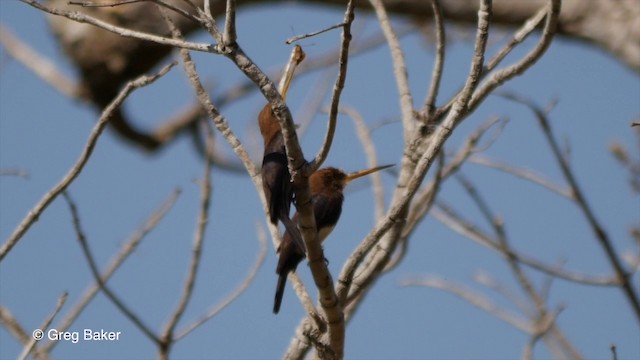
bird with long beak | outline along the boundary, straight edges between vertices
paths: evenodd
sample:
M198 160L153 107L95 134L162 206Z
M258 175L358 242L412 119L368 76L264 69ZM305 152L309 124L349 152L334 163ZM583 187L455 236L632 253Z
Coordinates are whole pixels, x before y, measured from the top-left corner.
M288 168L288 163L283 135L278 120L268 102L259 114L258 119L259 126L264 142L264 152L261 172L263 189L268 207L270 222L276 226L279 219L284 225L287 233L291 234L293 244L299 252L305 252L304 243L297 227L290 217L290 209L294 194L290 174ZM281 94L284 101L294 73L299 63L303 60L305 55L301 48L297 47L293 55L293 66L289 66L284 76L284 83Z
M350 181L394 165L386 165L347 174L339 169L331 167L321 169L312 174L309 179L309 183L316 224L317 238L321 243L329 235L336 225L341 215L344 198L343 190ZM305 252L299 250L292 235L287 230L278 249L279 259L276 272L279 276L275 296L273 311L276 315L280 308L285 288L288 273L296 270L297 266L306 256ZM293 218L293 222L298 222L299 216L297 212Z

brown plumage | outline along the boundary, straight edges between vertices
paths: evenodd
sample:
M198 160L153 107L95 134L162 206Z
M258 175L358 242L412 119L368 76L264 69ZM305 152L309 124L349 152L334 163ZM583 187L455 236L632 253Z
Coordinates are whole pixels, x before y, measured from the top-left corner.
M304 243L298 229L290 217L290 209L293 198L293 188L289 171L284 139L279 123L269 103L267 103L259 114L258 119L259 126L264 142L264 153L261 171L263 188L268 206L270 223L277 224L279 219L284 225L287 232L291 234L294 243L300 252L304 253ZM285 81L282 92L283 101L286 95L295 70L304 57L304 53L300 53L293 67L285 75Z
M369 174L393 166L387 165L347 174L341 170L331 167L321 169L312 174L309 180L310 189L314 211L316 226L318 233L317 238L321 242L330 234L340 218L344 199L343 190L350 181ZM300 251L290 233L286 231L279 248L279 260L276 272L279 276L276 291L273 312L277 314L280 308L285 287L288 273L295 270L300 262L306 257L304 251ZM297 212L293 218L294 223L298 222L299 216Z

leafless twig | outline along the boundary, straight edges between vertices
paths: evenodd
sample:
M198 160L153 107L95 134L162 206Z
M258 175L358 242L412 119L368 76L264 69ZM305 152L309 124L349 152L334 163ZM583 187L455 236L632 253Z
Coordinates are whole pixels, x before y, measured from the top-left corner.
M235 18L236 20L236 4L234 0L227 0L226 6L225 25L223 37L224 45L227 46L235 43L237 39ZM207 10L210 10L210 7L207 7ZM210 17L212 15L209 13Z
M27 333L17 320L7 308L0 304L0 322L18 341L24 345L26 345L32 340L32 336Z
M216 315L230 304L244 292L253 281L264 261L266 257L268 247L266 237L263 230L258 230L258 237L260 248L256 261L245 278L232 293L218 304L211 308L211 310L204 315L198 320L186 326L185 328L178 332L174 339L176 341L180 340L197 328Z
M54 318L59 312L67 300L68 294L69 293L65 292L59 297L56 306L54 310L38 329L40 329L41 332L46 333L50 325ZM34 335L31 340L24 348L22 353L18 357L19 360L24 360L34 348L38 340Z
M0 169L0 176L10 176L21 177L27 180L30 176L28 171L20 169L14 169L8 168L10 169Z
M413 100L408 81L408 72L403 52L398 39L397 35L391 26L384 4L381 0L369 0L375 12L390 49L393 63L393 69L399 96L405 143L409 141L412 132L415 125L412 121L414 120Z
M71 5L78 5L84 7L112 7L131 4L136 3L147 1L148 0L113 0L111 1L69 1L68 4Z
M534 48L520 60L516 63L503 69L499 70L494 73L484 82L482 86L475 91L469 103L469 110L475 109L485 97L489 95L493 90L508 80L516 76L521 74L533 65L544 53L550 45L556 32L561 6L561 0L550 0L547 6L547 12L545 24L540 39Z
M430 287L447 291L463 299L469 303L493 315L527 334L532 333L532 329L527 320L498 306L492 301L479 293L473 291L466 287L436 276L424 276L419 278L407 279L400 282L400 286L417 286Z
M504 97L524 105L533 112L559 166L575 198L575 202L588 222L598 242L605 252L607 258L611 264L617 277L621 283L620 285L628 300L639 322L640 322L640 299L631 280L631 274L623 265L619 257L614 248L611 240L598 220L588 203L566 158L563 154L554 136L545 111L530 100L514 94L505 94Z
M290 38L285 41L286 44L291 44L298 41L324 33L340 27L346 26L349 23L345 22L340 22L342 23L339 23L321 30L305 34L295 36Z
M71 80L61 72L53 62L21 41L6 27L0 25L0 42L4 47L9 55L10 55L51 86L63 94L72 99L77 98L78 94L78 88L76 83Z
M100 276L100 281L98 281L86 289L78 302L72 306L70 311L66 315L56 326L57 331L67 331L73 323L86 307L94 298L101 288L100 284L106 284L113 274L120 266L137 248L141 241L145 238L148 233L156 227L172 207L175 203L181 191L176 189L146 221L134 233L121 247L118 253L112 259L107 267ZM60 342L58 341L49 341L43 348L48 354Z
M195 43L181 40L177 40L153 34L145 33L113 25L80 12L75 12L58 9L47 6L34 0L19 0L33 7L56 16L62 16L80 23L87 23L127 38L132 38L155 42L160 44L202 52L217 53L221 53L220 44L215 45L200 43Z
M156 75L150 76L142 76L128 83L115 99L106 107L102 113L100 118L94 127L80 156L74 165L67 173L60 182L53 187L49 192L45 194L37 204L30 211L14 231L7 241L0 248L0 262L36 221L53 200L71 184L81 172L92 153L94 148L112 113L121 105L131 92L138 88L148 85L167 73L176 63L171 63L160 70Z
M89 267L94 278L107 298L137 327L151 340L157 345L161 346L161 340L154 334L152 329L142 321L142 319L126 306L122 300L103 282L97 265L91 252L85 235L81 225L79 215L76 205L66 191L62 193L65 200L66 200L71 212L74 228L79 242L84 255L87 260Z
M512 175L532 182L556 193L570 200L574 200L574 197L570 190L566 189L559 185L530 170L521 168L497 161L491 159L487 157L478 155L473 155L468 162L496 169Z
M341 107L340 111L345 113L353 120L356 130L356 134L361 143L367 158L367 167L373 168L373 167L378 166L378 161L375 147L371 136L370 131L360 113L356 109L344 106L346 107ZM381 219L384 215L384 209L385 205L384 196L384 191L382 185L380 173L374 173L370 175L372 186L372 191L374 195L375 206L374 213L374 220L377 221Z
M485 233L477 227L465 220L449 206L440 200L433 209L430 214L439 221L443 223L451 229L488 248L501 253L496 239ZM513 250L509 250L509 255L516 258L522 263L537 270L558 278L573 282L587 285L606 286L619 286L620 282L615 276L603 276L599 277L578 273L568 271L559 267L546 264L538 260L520 253Z
M445 56L446 40L443 15L439 0L431 0L435 23L436 33L436 55L433 68L429 90L424 104L423 111L426 115L426 119L431 119L435 110L435 104L440 86L440 80L442 76Z
M173 335L176 326L183 314L192 296L201 256L205 232L209 219L209 212L211 197L211 173L213 161L210 155L213 151L214 142L213 137L213 132L208 123L205 123L206 133L206 142L207 146L203 178L200 185L201 189L201 195L200 210L196 228L192 250L192 255L187 276L184 282L182 294L177 305L166 324L163 332L161 336L160 356L163 358L168 358L168 354L172 344L174 342Z
M340 99L345 83L348 69L349 51L349 46L352 38L351 29L351 25L354 20L354 1L350 0L347 5L343 21L344 22L339 57L339 72L333 90L329 111L328 128L321 148L310 165L310 172L313 172L320 167L328 155L332 144L335 131Z

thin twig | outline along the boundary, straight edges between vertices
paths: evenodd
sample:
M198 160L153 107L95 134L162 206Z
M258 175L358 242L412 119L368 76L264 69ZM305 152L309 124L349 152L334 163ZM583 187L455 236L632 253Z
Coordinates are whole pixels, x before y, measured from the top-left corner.
M204 12L207 16L209 18L213 19L213 16L211 10L211 1L209 0L204 0L203 9L204 7Z
M443 160L444 155L442 151L440 153L436 175L433 180L420 191L413 203L409 211L405 227L402 234L403 237L410 237L416 227L428 212L439 191L440 184L449 177L455 174L469 158L470 156L478 151L478 143L485 133L499 121L499 118L492 118L485 122L481 126L468 136L463 145L455 154L445 168Z
M448 127L439 127L440 131L429 144L429 148L425 149L420 159L415 162L404 156L393 200L385 218L379 221L376 225L355 250L344 265L341 271L336 291L341 302L345 304L357 269L367 255L371 250L389 230L393 230L386 238L388 242L381 248L393 249L397 244L409 203L415 194L441 146L453 130L453 126ZM403 114L403 125L412 127L413 114L411 97L408 91L404 92L402 84L406 79L406 68L402 71L402 66L393 66L398 75L396 79L401 93L401 110ZM361 272L359 277L366 282L376 277L384 267L384 263L388 261L390 252L384 252L368 269L366 274ZM385 31L385 37L399 47L391 52L396 55L400 51L398 41L393 42L394 35L386 17L387 26L385 26L385 14L384 7L378 1L376 12L383 27L391 31ZM452 113L450 122L458 121L462 117L461 112ZM405 126L405 144L409 144L409 132ZM395 62L398 58L393 56L395 65L400 63ZM405 149L405 154L412 149ZM394 49L397 46L391 45Z
M452 111L456 110L456 104L459 112L465 113L469 111L468 109L471 97L477 86L480 80L484 63L485 54L489 28L492 14L492 5L490 0L482 0L478 12L478 28L476 34L476 38L470 72L463 88L454 100Z
M323 102L325 98L332 81L330 77L334 74L332 68L327 68L318 78L316 84L311 87L311 89L299 111L296 115L296 123L298 127L298 135L302 138L304 137L315 116L320 112L323 107Z
M51 60L40 54L17 38L9 29L0 24L0 42L4 47L7 53L17 60L23 65L55 89L66 96L73 99L77 98L79 94L77 84L61 72L58 68Z
M79 158L74 165L67 173L60 182L53 187L49 192L45 194L37 204L33 207L22 221L17 227L9 238L0 248L0 262L37 220L44 211L57 197L61 193L73 182L80 173L89 159L97 142L113 112L120 107L129 94L138 88L148 85L167 73L176 63L172 63L162 68L156 75L150 76L144 75L128 83L113 101L105 108L96 124L92 130L85 146Z
M508 54L520 43L533 32L541 12L547 13L549 8L548 4L541 8L541 10L526 21L522 27L516 31L511 42L498 52L487 64L480 75L481 78L485 78L501 61ZM555 34L555 24L549 22L549 16L557 18L559 14L559 8L561 0L548 0L558 5L558 12L553 12L548 15L544 31L547 36L539 41L538 45L526 57L521 59L518 63L508 68L512 69L517 69L521 73L525 71L539 59L545 51ZM445 105L437 109L432 117L435 121L444 114L451 110L455 99L453 98ZM491 89L487 88L483 92L488 91L485 96L499 85L500 85L518 74L513 74L508 76L501 75L500 78L502 82L494 85ZM476 101L482 101L481 97L471 101L473 106L468 111L472 111L480 104ZM497 78L494 72L493 79Z
M314 305L313 300L311 297L302 280L296 272L290 272L288 275L288 280L290 281L293 288L303 307L309 318L313 320L317 329L321 329L321 333L326 331L326 321L318 311L318 310Z
M579 207L592 230L596 239L604 251L607 258L612 266L617 277L621 283L620 285L628 300L639 322L640 322L640 300L631 280L631 273L625 268L615 250L612 242L605 230L596 217L578 183L568 161L563 155L560 147L554 137L552 129L547 118L547 114L538 106L530 100L514 94L506 94L505 97L516 102L523 104L533 112L559 166L565 179L569 185L574 196L576 205Z
M169 0L150 0L152 1L156 4L162 6L175 12L183 16L184 17L193 21L196 23L201 23L203 20L197 16L177 6Z
M218 130L229 144L234 152L238 157L253 180L256 187L261 188L261 183L259 183L259 174L250 156L241 143L239 139L230 128L228 122L219 112L212 102L210 97L206 90L202 84L196 71L195 66L187 49L181 49L181 54L185 71L188 77L201 105ZM172 31L173 35L176 39L182 39L182 35L163 9L161 13Z
M470 154L476 150L478 142L484 133L501 119L493 118L483 124L472 134L468 137L463 148L443 171L441 175L436 175L436 179L429 184L419 196L414 205L406 215L401 215L402 208L392 209L399 212L393 216L404 216L402 221L397 220L393 221L404 226L399 228L399 234L392 237L402 241L412 233L421 218L426 214L435 198L440 183L449 176L456 172ZM354 276L354 280L350 283L351 289L346 301L350 305L358 302L356 301L368 287L374 279L372 274L382 267L384 271L396 246L385 243L375 247L376 251L369 257L368 261L362 264L362 270ZM422 180L414 177L409 184L407 189L409 192L403 196L413 196L417 190ZM426 157L424 153L422 158L418 163L417 172L425 166ZM373 246L375 238L365 240L373 242L366 244L364 240L361 246ZM399 201L398 207L409 202ZM354 253L360 255L358 247ZM437 157L442 161L442 154Z
M345 84L348 68L349 52L349 48L352 37L351 30L351 26L355 18L354 11L354 1L350 0L347 5L344 17L344 24L342 34L339 58L339 71L334 86L331 100L329 108L328 122L328 126L324 141L318 153L310 164L310 172L313 172L319 168L325 160L329 153L335 132L338 112L340 99Z
M415 126L413 122L414 117L413 100L408 81L408 72L403 52L398 39L397 35L391 26L390 21L383 2L380 0L371 0L369 1L375 12L390 49L393 65L393 69L397 88L399 96L405 143L408 142Z
M527 320L498 306L488 298L461 285L452 283L451 281L434 276L424 276L420 278L406 279L400 282L400 286L406 287L409 286L416 286L429 287L443 290L459 297L474 306L496 317L513 326L524 333L530 334L534 331Z
M33 0L19 0L35 8L53 15L65 17L71 20L81 23L87 23L127 38L133 38L147 41L151 41L160 44L202 52L215 53L221 53L222 51L219 46L201 43L195 43L182 40L177 40L156 35L132 30L114 25L108 23L83 13L53 8Z
M21 169L13 169L9 168L7 169L0 169L0 176L10 176L21 177L25 179L29 179L30 175L28 171Z
M473 111L482 101L486 97L496 88L505 82L523 73L539 60L549 47L553 39L556 32L561 6L561 0L549 0L548 9L545 25L540 38L536 46L519 61L514 64L496 72L488 79L474 92L469 104L469 111ZM640 310L638 314L640 317Z
M161 205L158 209L151 214L148 218L121 247L117 254L112 259L106 269L100 276L101 283L106 284L111 277L122 264L137 248L140 243L150 231L156 228L156 227L173 206L178 198L180 190L176 189ZM79 301L75 304L67 314L55 327L60 332L67 331L77 318L100 290L100 282L96 282L85 290ZM49 341L43 348L48 354L60 342L58 341Z
M442 76L445 57L446 40L443 15L439 0L431 0L436 30L436 55L433 67L428 95L425 100L423 111L426 115L426 119L430 119L435 111L435 104L440 86L440 81Z
M367 167L373 168L379 165L378 161L376 151L370 131L367 127L361 114L356 109L349 107L341 107L340 111L345 113L353 120L356 130L356 134L361 143L367 158ZM382 186L381 177L381 173L374 173L369 176L372 183L372 191L374 195L375 206L374 211L374 219L377 223L384 215L384 209L385 205L384 196L384 190Z
M497 161L491 159L487 157L478 155L473 155L468 162L492 168L532 182L560 195L570 200L574 200L574 196L571 191L557 184L530 170L521 168Z
M188 273L184 283L182 294L174 311L165 325L165 329L161 335L161 339L164 344L160 349L163 357L168 357L168 352L173 342L173 334L176 326L183 314L193 294L193 290L195 283L199 267L206 228L209 220L209 213L211 198L211 171L213 163L212 159L210 155L213 151L214 141L212 128L205 122L207 151L206 152L203 179L201 183L201 193L200 210L195 232L191 258Z
M54 318L59 312L66 301L68 296L68 292L64 292L59 298L57 302L56 306L54 310L43 323L38 329L41 331L39 335L43 335L46 332ZM30 342L24 347L23 352L19 355L17 359L22 360L26 359L26 358L33 349L39 339L36 338L36 334L34 330L34 335Z
M548 12L547 6L544 6L535 14L524 23L514 34L510 42L506 45L492 58L488 61L484 71L488 73L494 69L514 48L525 40L544 19Z
M228 50L224 41L224 37L223 33L219 30L216 22L211 12L211 0L204 0L204 10L197 6L189 0L183 0L186 2L190 3L197 12L200 18L199 22L202 27L206 29L209 34L216 40L220 54L224 54L228 52ZM177 38L174 34L173 37L175 39L179 39L184 40L181 35ZM172 29L172 33L176 33Z
M522 313L526 314L531 312L531 307L527 299L516 293L488 273L480 270L473 273L473 280L477 283L482 285L497 293L509 301L517 306ZM554 277L550 276L548 277L552 278Z
M28 334L13 315L7 308L0 304L0 324L2 324L18 341L24 345L26 345L32 340L32 336Z
M454 231L485 247L503 254L500 250L496 239L494 239L469 222L465 220L449 206L440 201L436 203L430 214L436 219L444 224ZM517 252L513 250L509 250L509 256L512 256L522 263L530 267L552 276L573 282L587 285L604 286L620 286L621 281L614 276L607 276L599 277L566 271L556 266L552 266L530 257Z
M401 236L409 205L414 196L444 143L452 133L454 129L465 117L468 113L465 109L465 105L468 101L471 90L475 87L477 76L481 68L482 60L488 34L489 20L491 9L491 2L487 0L481 2L481 7L478 18L478 26L475 49L470 72L463 90L457 97L452 109L443 123L430 137L425 149L420 151L420 157L414 160L404 155L402 167L393 200L386 217L376 225L349 258L342 269L337 290L341 301L345 302L349 296L351 286L355 284L356 270L373 247L389 250L372 254L372 260L368 262L369 266L360 270L357 275L358 281L365 284L370 284L374 278L378 277L389 259ZM352 300L347 311L351 314L361 302ZM405 155L412 151L413 141L409 141L405 146ZM353 291L362 292L356 299L361 299L368 289L359 288ZM381 242L382 236L386 236Z
M228 46L236 42L237 38L236 27L236 2L233 0L227 0L226 6L225 25L223 37L224 45Z
M214 97L213 103L217 104L220 108L249 94L256 89L256 84L250 78L230 88L226 93ZM327 68L335 64L335 60L339 55L340 49L329 52L315 58L306 58L305 61L296 72L296 76ZM360 55L376 48L385 43L384 37L378 34L374 34L362 40L353 42L354 46L350 47L349 53L351 58L357 55ZM398 36L405 36L412 33L415 27L411 26L402 27L398 32ZM268 71L269 77L274 78L283 73L278 67L278 71ZM202 107L198 105L199 110ZM322 76L326 81L326 77Z
M153 342L158 346L162 345L160 339L155 335L150 327L143 322L141 318L125 305L123 301L102 281L98 267L89 247L89 245L81 225L79 215L76 204L74 203L69 194L65 191L63 196L69 207L72 217L74 228L76 235L95 281L99 284L100 288L107 298L135 325Z
M523 353L522 360L533 360L533 350L536 344L539 340L544 338L548 333L551 333L554 328L555 322L559 314L562 310L562 308L552 314L548 314L537 321L534 325L534 331L529 340L523 349Z
M176 341L180 340L212 318L234 301L246 290L253 281L264 261L266 257L268 248L266 237L263 230L258 225L258 237L260 248L258 255L254 264L245 278L229 296L224 299L218 304L214 306L204 315L198 320L193 322L177 333L173 339Z
M301 40L321 34L340 27L346 26L349 23L345 22L340 22L342 23L339 23L321 30L305 34L295 36L288 39L284 42L288 45Z
M113 7L130 4L144 2L148 0L114 0L112 1L69 1L68 4L71 5L76 5L84 7Z

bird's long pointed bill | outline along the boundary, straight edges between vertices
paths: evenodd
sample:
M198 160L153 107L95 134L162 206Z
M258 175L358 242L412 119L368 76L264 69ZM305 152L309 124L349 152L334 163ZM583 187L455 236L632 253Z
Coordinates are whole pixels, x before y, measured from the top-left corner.
M304 52L300 46L296 45L293 50L288 64L282 79L281 84L281 95L284 101L286 100L286 96L293 77L296 70L300 63L304 60L305 56Z
M353 180L370 174L393 166L395 165L391 164L389 165L385 165L372 168L358 171L351 173L347 175L346 180L347 183Z

